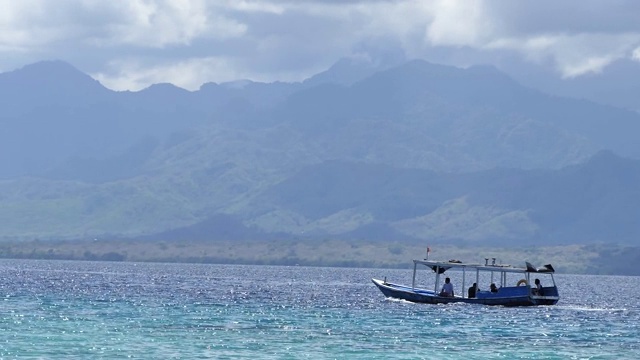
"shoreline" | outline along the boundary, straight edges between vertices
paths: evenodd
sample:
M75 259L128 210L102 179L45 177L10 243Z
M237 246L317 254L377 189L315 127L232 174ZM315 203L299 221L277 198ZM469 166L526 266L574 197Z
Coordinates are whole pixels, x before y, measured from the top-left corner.
M331 240L320 241L298 240L254 241L210 241L88 240L43 241L36 240L24 242L0 242L0 259L36 259L102 261L193 263L264 265L289 265L335 267L388 268L410 268L412 259L423 259L426 254L426 246L399 242L382 242ZM527 261L538 266L551 263L559 273L606 275L637 275L630 271L611 272L595 266L601 256L598 245L572 245L518 248L439 244L432 244L430 258L443 260L456 259L480 263L484 262L484 258L496 258L501 264L518 264Z

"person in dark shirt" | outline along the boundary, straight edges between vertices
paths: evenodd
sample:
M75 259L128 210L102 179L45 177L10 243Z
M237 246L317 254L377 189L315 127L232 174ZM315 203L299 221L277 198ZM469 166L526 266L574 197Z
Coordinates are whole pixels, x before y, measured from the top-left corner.
M541 283L539 279L537 277L534 282L535 286L532 290L532 293L535 295L543 296L543 291Z
M498 291L498 289L496 285L494 284L496 283L492 283L490 286L490 291L493 293L497 293Z
M468 298L475 298L478 290L477 285L475 282L468 290Z

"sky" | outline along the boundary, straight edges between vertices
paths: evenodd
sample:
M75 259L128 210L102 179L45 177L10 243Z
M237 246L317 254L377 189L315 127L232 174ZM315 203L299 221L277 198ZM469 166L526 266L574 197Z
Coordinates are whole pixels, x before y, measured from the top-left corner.
M264 82L283 81L301 81L328 68L342 58L375 66L392 65L406 60L421 59L437 63L465 67L477 64L493 64L499 68L512 69L540 68L564 80L599 73L617 61L626 60L640 63L640 1L606 0L491 0L456 1L450 0L342 0L274 0L254 1L232 0L108 0L0 0L0 72L10 71L41 60L64 60L114 90L139 90L156 83L170 83L194 91L207 82L224 82L245 79Z

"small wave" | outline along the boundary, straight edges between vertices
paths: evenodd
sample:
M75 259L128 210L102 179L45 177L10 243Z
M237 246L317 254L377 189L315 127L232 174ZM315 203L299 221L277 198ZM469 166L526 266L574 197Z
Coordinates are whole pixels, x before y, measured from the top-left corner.
M417 303L409 301L402 299L395 298L385 297L385 301L401 303L410 304L417 304Z
M394 298L388 298L388 297L383 300L385 301L397 303L408 304L422 306L426 307L433 306L459 307L476 306L476 304L470 304L462 302L456 302L444 304L433 304L414 302L402 299Z
M577 311L600 312L625 312L629 310L625 308L601 308L582 306L562 305L558 305L554 308L565 310Z

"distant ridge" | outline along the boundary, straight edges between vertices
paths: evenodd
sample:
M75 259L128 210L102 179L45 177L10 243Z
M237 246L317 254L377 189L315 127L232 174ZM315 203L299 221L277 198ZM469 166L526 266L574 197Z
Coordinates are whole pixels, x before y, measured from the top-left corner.
M637 223L640 114L586 101L552 96L524 87L495 68L484 66L461 69L417 60L382 69L345 61L304 83L262 83L247 81L221 84L209 83L192 92L167 84L157 84L136 92L113 92L65 62L42 62L0 75L1 112L0 153L0 222L3 239L105 238L206 238L211 241L230 238L327 240L349 238L383 242L387 237L407 242L438 241L460 244L562 244L619 241L635 245L640 234Z
M29 101L36 101L59 104L70 104L74 102L90 99L91 96L106 96L110 91L93 78L64 61L54 60L56 61L44 61L24 66L23 68L0 74L0 94L5 98L21 99L19 97L27 97Z

